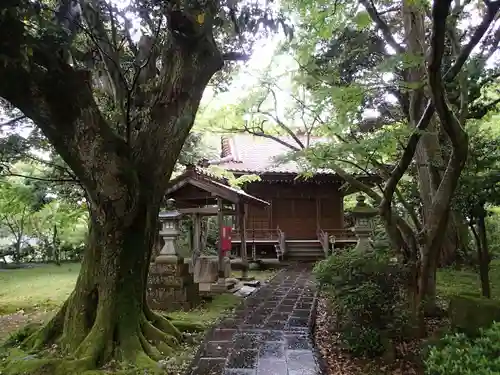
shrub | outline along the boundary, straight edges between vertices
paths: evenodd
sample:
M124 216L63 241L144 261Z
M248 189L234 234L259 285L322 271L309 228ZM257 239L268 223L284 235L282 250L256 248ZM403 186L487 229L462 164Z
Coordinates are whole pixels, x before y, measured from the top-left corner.
M404 296L402 289L403 283L406 273L402 266L390 261L389 256L376 252L362 252L352 249L333 255L317 264L314 271L318 283L327 290L332 299L332 304L337 322L337 328L344 346L355 355L379 355L387 349L390 342L401 335L403 330L406 326L406 314Z
M500 373L500 358L498 354L500 351L500 323L495 323L489 328L480 330L480 336L472 340L462 333L458 333L447 335L439 341L436 345L429 348L425 361L426 375L491 375Z

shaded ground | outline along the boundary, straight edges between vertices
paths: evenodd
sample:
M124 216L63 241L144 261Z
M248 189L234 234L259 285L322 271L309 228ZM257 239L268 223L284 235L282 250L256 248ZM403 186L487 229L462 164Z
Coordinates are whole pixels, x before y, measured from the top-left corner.
M302 267L283 270L267 285L246 299L235 311L234 315L225 319L209 332L196 357L191 366L190 375L319 375L320 371L313 348L310 332L313 325L316 296L309 269Z
M325 298L319 297L318 301L315 337L315 342L322 356L325 360L327 375L360 375L364 374L391 375L403 375L422 374L421 351L423 340L415 340L399 343L395 349L394 358L387 362L384 358L370 359L354 358L342 350L336 333L332 327L334 319L330 312ZM478 273L471 269L460 270L450 268L438 270L437 287L438 296L445 306L451 296L463 293L480 296L480 285ZM500 299L500 260L493 260L490 273L493 298ZM447 319L427 319L428 336L432 336L435 330L447 324Z

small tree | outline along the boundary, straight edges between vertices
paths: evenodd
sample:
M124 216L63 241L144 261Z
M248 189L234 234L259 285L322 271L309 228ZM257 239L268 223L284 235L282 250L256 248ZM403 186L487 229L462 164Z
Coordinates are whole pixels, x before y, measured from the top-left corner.
M80 222L82 218L87 218L87 212L84 207L71 205L61 200L54 199L46 204L37 212L33 216L31 223L34 235L38 238L42 251L44 259L55 263L60 266L61 256L61 250L64 245L69 245L65 240L68 236L69 232L74 231L74 227Z
M22 257L22 248L25 243L27 234L29 233L36 198L31 188L22 183L22 180L18 178L2 178L0 181L0 223L6 230L10 238L14 239L11 250L7 251L16 262Z

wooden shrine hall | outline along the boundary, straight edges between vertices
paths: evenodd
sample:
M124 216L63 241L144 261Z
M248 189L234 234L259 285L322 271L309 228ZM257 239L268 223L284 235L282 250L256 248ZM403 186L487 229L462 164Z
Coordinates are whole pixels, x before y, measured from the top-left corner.
M323 258L330 253L334 247L341 247L355 244L357 239L344 212L344 197L358 192L332 170L317 170L306 178L302 177L303 167L293 161L278 162L280 157L291 151L287 144L293 145L295 140L290 137L279 137L279 142L272 139L244 134L222 136L220 158L212 160L203 159L198 163L202 168L209 168L215 166L231 173L236 177L251 175L260 177L244 185L245 192L270 204L249 206L246 212L246 227L235 226L232 238L234 255L238 254L240 247L246 248L249 256L255 259L272 258L280 258L299 261L315 261ZM376 175L353 175L356 179L372 186L380 181ZM298 136L299 140L305 145L326 141L319 138Z

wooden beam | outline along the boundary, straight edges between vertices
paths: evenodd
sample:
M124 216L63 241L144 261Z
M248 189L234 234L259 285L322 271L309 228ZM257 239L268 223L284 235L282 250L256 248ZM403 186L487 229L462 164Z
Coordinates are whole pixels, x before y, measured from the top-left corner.
M223 223L224 218L223 211L223 202L222 198L218 197L217 200L218 211L217 215L219 230L218 258L219 262L219 279L224 279L224 266L223 262L224 262L222 243L223 227L224 221Z
M192 208L182 208L178 209L179 212L183 214L197 214L207 216L213 216L218 215L219 211L219 207L194 207ZM235 215L237 211L230 209L223 209L222 211L223 215Z
M195 254L195 256L193 256L193 270L194 268L194 263L197 257L200 255L201 251L201 218L199 214L193 214L193 250L193 254Z
M240 232L241 247L240 254L242 261L242 279L244 280L248 278L248 263L247 256L246 233L246 217L247 205L240 203L238 206L238 224Z

